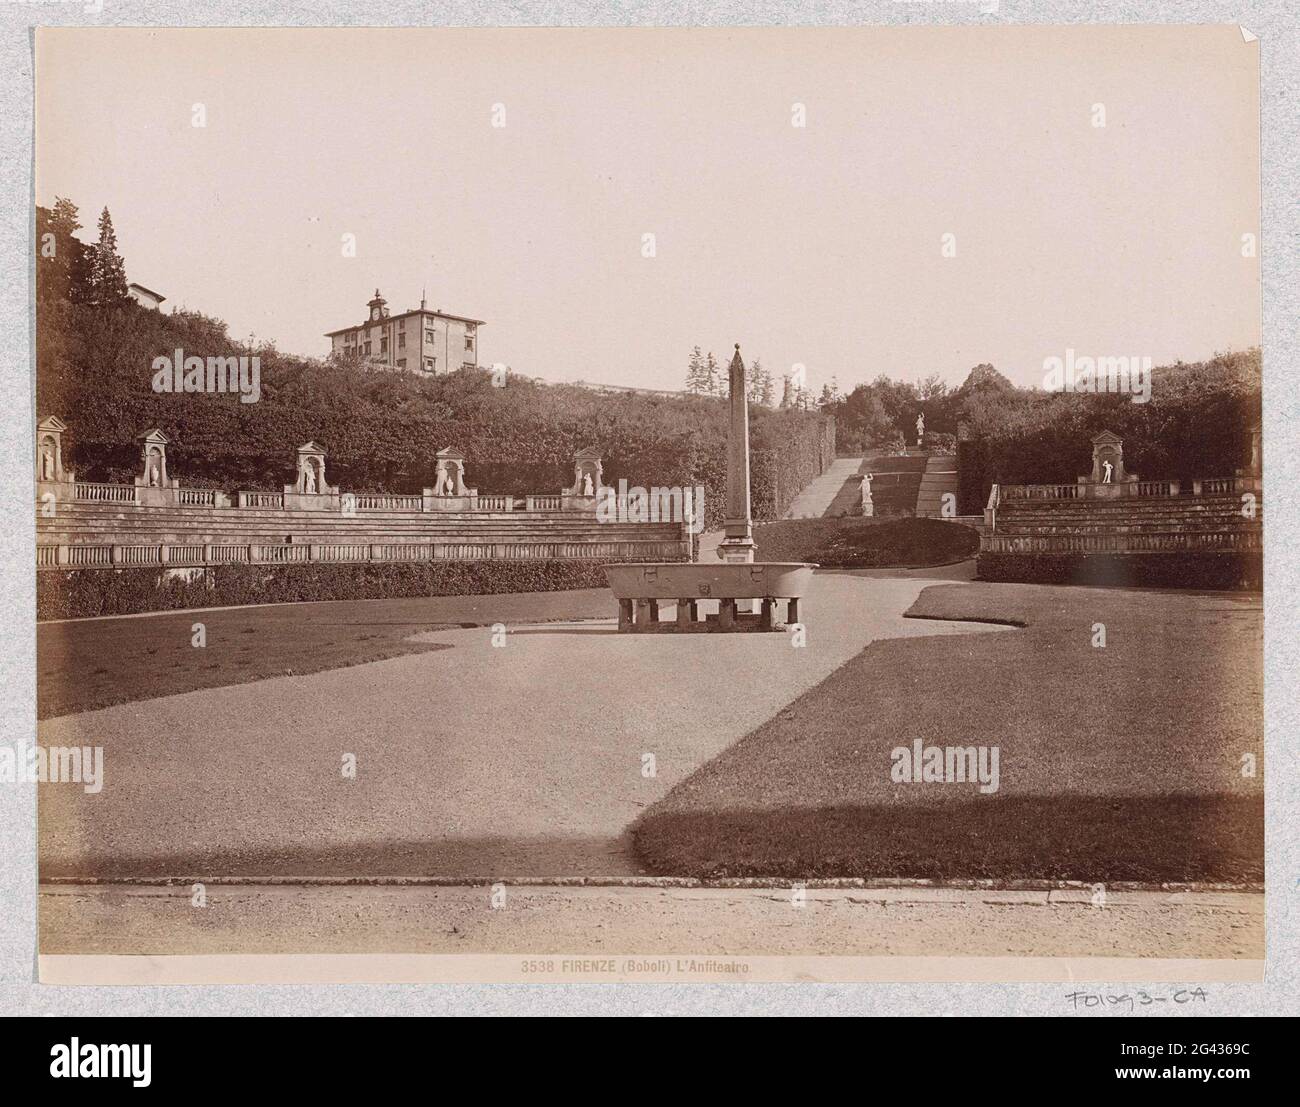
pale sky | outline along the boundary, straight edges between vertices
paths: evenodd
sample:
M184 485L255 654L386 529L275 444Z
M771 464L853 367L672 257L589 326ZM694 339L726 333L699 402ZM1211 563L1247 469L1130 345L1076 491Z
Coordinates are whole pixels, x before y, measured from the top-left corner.
M1045 356L1150 355L1157 365L1260 343L1259 260L1242 258L1242 234L1259 233L1258 42L1245 43L1237 26L1073 28L918 28L638 30L488 30L42 29L37 32L37 203L65 194L79 205L88 242L102 206L110 207L129 276L183 306L223 318L239 340L253 332L287 352L324 356L324 332L360 322L376 285L394 313L416 307L426 286L429 306L485 320L478 358L547 378L680 388L693 344L726 358L734 342L778 374L801 362L814 389L835 373L843 390L880 373L914 381L935 371L955 385L975 363L991 362L1018 384L1040 384ZM342 257L342 235L356 235L356 258ZM941 256L943 235L955 235L956 257ZM792 126L794 104L805 105L806 127ZM655 235L655 257L643 257L643 234ZM193 127L194 104L203 104L207 126ZM505 127L493 127L493 105L504 105ZM1094 127L1094 104L1105 105L1105 127Z

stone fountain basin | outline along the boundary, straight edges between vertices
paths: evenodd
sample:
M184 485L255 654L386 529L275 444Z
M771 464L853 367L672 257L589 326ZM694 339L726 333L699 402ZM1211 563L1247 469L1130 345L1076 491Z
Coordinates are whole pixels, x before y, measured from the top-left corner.
M617 599L732 599L749 598L796 599L803 596L812 578L815 563L770 563L757 562L709 565L680 563L635 563L607 566L606 571L610 587Z

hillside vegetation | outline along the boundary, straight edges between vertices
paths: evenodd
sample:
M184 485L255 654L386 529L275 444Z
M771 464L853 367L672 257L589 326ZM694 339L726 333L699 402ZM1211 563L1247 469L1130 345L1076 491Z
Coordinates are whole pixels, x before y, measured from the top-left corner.
M52 258L38 258L37 416L58 415L69 424L64 459L84 479L117 481L138 473L138 434L157 426L169 437L170 472L188 486L276 490L293 477L296 447L312 439L327 448L329 480L346 489L413 493L433 483L436 450L452 445L467 456L467 481L486 493L553 493L572 481L574 453L588 447L601 452L607 484L626 478L631 486L706 486L706 521L719 524L725 500L726 404L717 398L601 394L573 386L541 384L513 374L498 388L487 370L463 370L433 379L285 354L266 343L251 349L231 338L223 321L197 313L149 311L118 294L96 295L78 274L94 270L84 256L89 249L72 236L76 212L70 205L61 211L38 210L38 235L52 233L60 246ZM798 491L834 459L834 421L818 411L751 409L753 510L756 518L778 518ZM152 360L181 348L187 357L258 355L261 360L261 400L242 404L236 395L154 393Z
M882 376L821 408L836 417L839 453L848 457L871 452L888 453L914 443L917 414L924 413L927 447L957 450L958 424L964 424L967 439L960 444L963 511L979 511L991 483L1071 483L1091 467L1091 438L1104 429L1123 437L1126 467L1146 477L1173 479L1230 475L1250 459L1250 430L1261 417L1262 379L1261 352L1257 349L1219 354L1203 362L1176 364L1152 369L1150 399L1136 403L1132 394L1048 391L1017 387L989 364L976 366L959 388L949 390L936 376L915 385Z

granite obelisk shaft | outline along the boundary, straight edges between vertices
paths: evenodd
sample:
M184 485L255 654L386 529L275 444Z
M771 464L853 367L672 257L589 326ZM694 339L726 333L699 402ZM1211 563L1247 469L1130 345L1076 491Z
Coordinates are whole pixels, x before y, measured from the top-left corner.
M727 506L724 527L724 537L718 548L723 561L747 563L754 560L754 548L750 502L748 411L745 368L738 343L729 368L729 393L730 415L727 456Z

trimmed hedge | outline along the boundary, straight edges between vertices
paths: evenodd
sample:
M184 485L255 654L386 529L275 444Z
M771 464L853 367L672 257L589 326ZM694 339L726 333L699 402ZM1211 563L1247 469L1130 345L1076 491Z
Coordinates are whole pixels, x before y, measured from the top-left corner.
M825 472L836 459L836 425L833 417L811 418L804 412L780 411L766 414L751 452L751 512L755 521L781 520L798 494L813 480ZM725 462L720 468L720 486L714 496L714 502L721 507L725 504ZM716 522L706 510L706 525L720 525L725 512L719 509Z
M890 519L847 517L779 521L756 526L754 535L757 546L756 561L809 561L825 568L913 567L951 563L975 555L979 540L977 532L964 525L936 519L905 517Z
M1148 586L1222 590L1261 590L1263 586L1263 558L1261 552L1238 553L1052 554L981 553L977 559L977 576L981 581L1102 585L1118 587Z
M37 619L43 620L262 603L312 602L326 600L496 594L608 587L604 566L618 562L611 559L556 559L523 561L481 560L386 563L278 565L228 565L185 571L152 568L51 570L37 573Z

